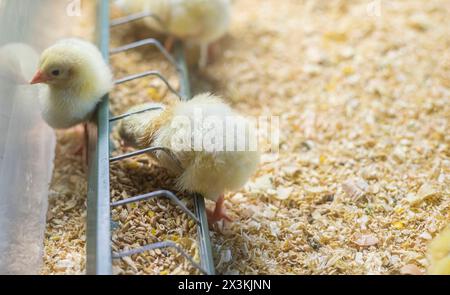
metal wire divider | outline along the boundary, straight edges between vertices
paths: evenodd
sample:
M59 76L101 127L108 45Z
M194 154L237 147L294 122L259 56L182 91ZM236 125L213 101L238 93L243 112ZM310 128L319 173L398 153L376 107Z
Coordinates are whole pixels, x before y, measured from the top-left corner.
M112 259L117 259L155 249L172 248L178 252L203 274L211 275L215 274L204 199L199 195L193 195L194 200L195 214L188 209L177 197L174 193L167 190L161 190L110 203L110 188L109 173L110 163L147 153L159 151L167 154L177 165L182 166L174 154L169 149L162 147L151 147L115 157L110 157L110 144L109 140L110 124L131 116L152 110L159 109L154 107L110 118L108 97L106 96L100 105L95 117L95 126L89 126L90 145L89 150L90 155L88 193L87 256L87 274L112 274ZM168 198L197 223L200 260L200 265L176 243L172 241L162 241L134 249L117 253L112 253L111 244L111 208L131 203L140 202L159 197ZM177 70L180 80L180 94L175 90L160 72L151 70L121 78L115 81L116 85L151 76L157 77L164 82L168 89L182 100L190 99L191 95L188 72L184 55L184 49L181 42L175 43L175 59L171 56L157 40L151 38L142 40L109 50L110 28L114 27L147 17L156 18L152 14L146 13L135 14L110 21L109 10L109 0L100 0L98 8L97 40L104 58L108 60L110 55L114 55L145 46L155 46L162 54Z

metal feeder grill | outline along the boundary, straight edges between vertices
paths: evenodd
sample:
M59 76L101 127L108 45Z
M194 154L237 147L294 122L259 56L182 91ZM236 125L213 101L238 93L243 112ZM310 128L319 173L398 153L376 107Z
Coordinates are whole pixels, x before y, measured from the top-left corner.
M131 116L155 109L155 107L110 118L108 94L102 101L95 116L95 126L90 126L89 167L88 200L87 214L88 218L87 227L87 273L107 275L112 274L112 260L141 253L150 250L169 248L175 249L203 274L211 275L215 274L213 259L204 199L199 195L193 194L195 213L191 212L172 192L165 190L156 191L111 203L110 198L110 182L109 175L110 163L119 161L147 153L159 151L165 152L176 162L181 165L172 152L164 147L153 147L114 157L110 157L111 144L109 139L110 131L110 124ZM198 242L200 258L200 265L177 244L171 241L162 241L127 251L113 253L111 245L111 208L131 203L140 202L153 198L165 197L177 205L184 212L197 223L198 231ZM189 82L189 76L185 60L183 46L179 41L175 46L175 57L171 56L157 40L151 38L138 41L110 50L109 46L110 28L118 26L147 17L158 18L149 13L139 13L110 21L109 9L110 5L108 0L99 1L97 23L97 41L100 49L105 59L109 59L110 55L118 54L144 46L155 46L162 54L176 69L179 75L181 88L179 93L173 88L164 76L157 71L151 70L121 78L115 81L116 85L154 75L164 82L168 89L182 100L191 99L191 92Z

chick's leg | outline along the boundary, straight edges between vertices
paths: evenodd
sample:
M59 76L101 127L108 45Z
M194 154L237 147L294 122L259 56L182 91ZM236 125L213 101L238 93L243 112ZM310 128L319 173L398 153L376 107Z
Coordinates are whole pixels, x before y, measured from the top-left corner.
M83 152L83 158L86 171L89 163L89 134L88 123L84 123L83 125L84 131Z
M201 44L200 49L200 57L198 63L199 68L201 69L205 69L208 63L209 53L209 45L207 44Z
M200 47L200 56L199 60L198 65L201 70L205 69L207 65L213 62L214 62L215 57L219 54L219 47L217 42L213 42L215 43L206 44L202 44Z
M171 52L174 46L175 40L175 38L174 37L169 35L166 39L164 43L164 45L165 49L169 52Z
M215 223L221 220L225 220L231 222L232 222L232 219L228 216L227 216L224 204L224 195L221 195L218 200L217 199L216 205L214 210L208 210L207 212L208 222L211 227L214 223Z
M75 127L76 133L80 134L82 137L81 143L77 144L72 153L77 156L81 156L83 161L83 168L86 170L88 163L88 144L89 136L87 123L83 123L83 126L78 125L80 126Z
M75 145L73 149L71 149L71 154L76 155L74 156L79 156L83 154L84 144L84 135L85 129L84 131L84 126L78 125L70 129L75 133L74 137L78 138L76 140L77 144ZM83 139L80 144L80 142L79 137L83 137Z

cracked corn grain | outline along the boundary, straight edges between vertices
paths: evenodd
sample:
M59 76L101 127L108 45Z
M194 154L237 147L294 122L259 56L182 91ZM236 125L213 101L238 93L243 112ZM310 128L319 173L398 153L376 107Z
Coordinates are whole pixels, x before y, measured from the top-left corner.
M280 115L282 124L280 152L277 158L266 152L259 171L245 188L227 196L226 206L234 220L232 224L218 225L212 233L215 259L219 273L241 274L381 274L423 272L427 264L424 253L428 242L450 221L449 189L450 177L448 122L450 110L450 56L448 49L450 42L450 4L444 1L381 1L380 16L368 14L367 6L373 1L282 1L237 0L232 28L228 37L221 41L223 51L203 75L214 82L214 91L223 94L235 108L247 115ZM157 203L140 204L135 208L116 208L115 217L137 234L131 239L124 230L114 233L114 246L116 250L135 246L152 237L142 234L148 227L153 235L163 234L149 219L159 215L153 211L171 205L161 200ZM117 263L114 268L115 273L177 273L179 265L163 267L162 256L154 251ZM112 97L114 113L119 113L135 103L146 101L150 95L157 100L165 97L164 89L155 84L152 90L145 91L137 87L120 87ZM123 183L123 187L114 194L118 200L145 189L139 186L135 192L129 183ZM152 165L150 169L131 169L143 178L165 173ZM115 57L125 64L139 62L140 52ZM157 63L159 68L171 77L171 68L146 53L149 63ZM140 70L115 64L116 76ZM123 31L113 42L121 43L136 40ZM166 186L170 188L170 179L163 176L161 184L147 184L149 188ZM129 166L148 166L150 159L140 158ZM185 249L189 250L193 236L182 236ZM174 221L189 230L189 224L181 216ZM136 221L126 222L129 214L139 216ZM71 259L70 249L62 251L67 259ZM358 194L346 193L346 186ZM157 263L157 268L152 268L149 261ZM59 235L65 240L65 230ZM130 195L121 196L123 191Z

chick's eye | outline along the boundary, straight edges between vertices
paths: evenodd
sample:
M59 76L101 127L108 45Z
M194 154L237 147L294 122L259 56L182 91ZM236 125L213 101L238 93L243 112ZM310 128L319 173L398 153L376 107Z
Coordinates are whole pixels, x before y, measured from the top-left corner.
M60 74L60 70L54 70L50 73L54 76L59 76Z

